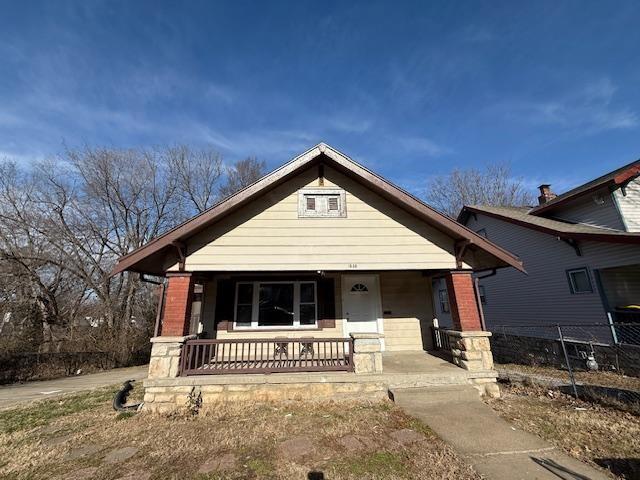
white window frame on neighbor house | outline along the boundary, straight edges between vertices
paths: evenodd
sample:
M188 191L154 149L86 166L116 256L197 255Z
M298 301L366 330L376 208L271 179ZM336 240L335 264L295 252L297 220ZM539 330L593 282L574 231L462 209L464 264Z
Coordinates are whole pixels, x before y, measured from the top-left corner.
M587 267L581 267L565 270L568 278L571 294L589 294L594 292L593 284L589 270ZM574 279L573 274L577 273L581 272L585 274L589 284L589 290L578 290L576 287L576 283Z
M343 189L327 188L321 189L301 189L298 193L298 216L302 218L308 217L313 218L321 218L325 217L336 218L346 217L346 194ZM337 208L330 210L330 199L334 199L337 204ZM314 209L309 209L309 199L313 199Z
M234 321L233 326L234 330L266 330L317 329L318 325L318 295L317 282L312 280L292 281L275 281L266 280L262 281L243 281L237 282L235 287L234 310ZM293 325L259 325L259 307L260 285L293 284ZM252 301L251 322L250 326L237 324L238 300L238 293L240 285L252 285L253 289L252 294ZM301 302L300 287L303 284L312 284L314 293L314 322L311 324L300 324L300 305L309 304L313 304L310 302Z

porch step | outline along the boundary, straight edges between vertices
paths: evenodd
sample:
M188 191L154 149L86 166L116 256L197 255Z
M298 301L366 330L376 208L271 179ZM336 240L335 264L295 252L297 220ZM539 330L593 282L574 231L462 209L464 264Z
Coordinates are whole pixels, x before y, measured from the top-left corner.
M478 390L472 386L468 385L446 385L410 388L390 388L389 391L390 398L399 405L405 407L418 403L421 405L432 405L456 403L473 402L480 401L480 395Z
M462 369L459 374L429 374L425 373L411 374L383 374L390 389L414 389L424 387L429 388L455 386L469 386L469 377Z

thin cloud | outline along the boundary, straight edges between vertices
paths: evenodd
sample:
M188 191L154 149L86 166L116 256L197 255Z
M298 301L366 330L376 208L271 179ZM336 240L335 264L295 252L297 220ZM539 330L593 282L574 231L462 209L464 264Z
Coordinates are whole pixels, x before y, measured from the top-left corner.
M640 123L640 118L636 112L626 107L619 107L613 104L613 100L617 89L609 79L605 79L585 85L580 89L561 98L538 101L528 100L511 100L495 106L509 120L516 120L543 126L550 126L579 131L589 134L612 130L636 128Z
M448 147L441 145L430 139L425 137L396 137L392 138L395 142L403 151L408 153L423 154L434 157L439 157L444 155L453 153L453 150Z

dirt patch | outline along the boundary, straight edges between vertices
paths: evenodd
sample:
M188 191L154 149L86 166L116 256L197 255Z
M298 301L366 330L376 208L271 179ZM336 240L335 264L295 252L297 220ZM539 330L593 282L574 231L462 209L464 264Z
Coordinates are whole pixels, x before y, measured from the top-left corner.
M522 429L538 435L561 448L574 457L586 462L610 469L614 474L631 479L640 478L640 441L640 417L631 413L579 400L556 391L534 386L512 385L502 385L502 398L487 401L500 415Z
M479 479L478 475L432 432L389 402L322 404L301 402L221 405L202 411L196 416L158 416L143 414L121 418L111 409L110 398L97 401L84 396L81 404L75 399L65 399L73 405L59 405L58 401L46 402L13 412L19 416L19 420L8 418L5 430L0 428L0 478L13 480L30 479L73 478L82 473L93 480L132 479L140 480L225 478L234 479L261 479L322 478L337 480L372 478L379 479L449 479L464 480ZM426 442L401 441L393 436L408 430ZM106 455L127 451L127 458L115 463L104 462ZM64 444L46 444L43 440L51 437L68 436ZM65 457L66 452L81 452L82 456ZM39 411L57 408L55 416Z

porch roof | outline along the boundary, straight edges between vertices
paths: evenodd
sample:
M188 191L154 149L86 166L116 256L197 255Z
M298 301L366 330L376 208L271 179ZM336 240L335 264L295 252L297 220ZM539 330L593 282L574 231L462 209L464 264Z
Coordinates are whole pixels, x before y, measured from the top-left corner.
M412 195L354 161L342 153L323 143L320 143L247 187L234 194L203 212L119 259L111 275L128 270L143 273L161 275L165 273L163 266L179 260L181 246L190 238L201 231L305 170L319 164L327 165L354 179L384 198L449 236L457 242L462 261L478 270L512 266L524 272L523 264L519 258L462 225L455 220L439 212Z

